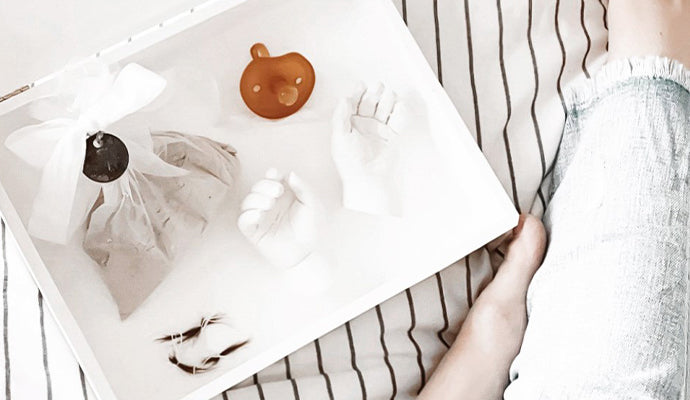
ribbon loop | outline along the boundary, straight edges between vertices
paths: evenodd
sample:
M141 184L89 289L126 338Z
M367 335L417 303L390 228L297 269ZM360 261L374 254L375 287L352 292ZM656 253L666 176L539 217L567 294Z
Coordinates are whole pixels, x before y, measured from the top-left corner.
M30 234L43 240L63 244L70 240L74 232L84 221L102 186L82 176L85 153L85 143L88 136L107 129L112 124L148 105L161 94L166 85L165 79L138 64L127 64L114 79L103 66L101 75L84 77L83 82L74 83L78 90L77 99L89 99L91 103L77 102L77 117L47 120L40 124L27 126L10 134L5 143L8 148L27 163L42 169L42 174L28 227ZM162 176L183 176L186 171L166 163L155 154L152 147L144 144L151 143L149 131L144 130L129 133L124 141L130 150L130 168L141 168L143 173Z
M92 135L95 134L103 129L97 121L93 119L86 115L81 115L74 125L76 125L75 129L82 132L85 138Z

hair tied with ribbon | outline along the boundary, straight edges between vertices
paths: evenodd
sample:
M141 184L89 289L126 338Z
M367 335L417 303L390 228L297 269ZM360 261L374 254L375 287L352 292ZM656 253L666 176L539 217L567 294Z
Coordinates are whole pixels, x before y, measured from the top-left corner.
M5 145L22 160L41 170L41 176L28 225L29 232L32 236L55 243L64 244L70 240L76 230L83 224L96 201L103 186L128 177L131 170L154 176L173 177L187 175L187 171L169 164L159 158L154 152L151 136L148 130L134 130L115 134L105 133L108 127L149 104L161 94L167 85L164 78L137 64L128 64L116 75L111 74L106 67L98 69L100 74L80 77L66 90L77 90L69 111L65 110L63 115L45 120L41 123L24 127L13 132L5 141ZM65 95L59 92L56 97Z

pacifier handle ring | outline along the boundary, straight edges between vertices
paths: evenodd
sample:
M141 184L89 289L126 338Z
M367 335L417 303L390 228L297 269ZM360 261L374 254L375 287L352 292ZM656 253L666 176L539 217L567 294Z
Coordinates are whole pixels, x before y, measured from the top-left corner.
M253 60L254 59L268 57L270 57L270 54L266 47L263 43L256 43L251 47L250 52Z

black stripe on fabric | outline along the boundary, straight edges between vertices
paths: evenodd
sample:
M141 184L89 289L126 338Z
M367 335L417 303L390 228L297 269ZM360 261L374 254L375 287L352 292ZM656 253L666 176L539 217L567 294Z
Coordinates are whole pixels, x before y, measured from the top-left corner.
M258 378L258 374L254 374L253 377L253 383L257 390L257 393L260 399L261 400L265 400L265 397L261 383L260 383Z
M533 18L533 0L528 0L528 24L527 37L533 69L535 85L534 95L533 96L531 106L531 116L537 141L540 156L541 168L541 180L543 183L546 173L546 164L543 143L536 113L536 105L539 89L539 78L538 65L534 48L532 36ZM541 181L536 193L545 211L546 203L541 188Z
M602 0L599 0L600 5L602 6L603 12L603 23L604 27L608 32L608 26L607 15L608 11L606 5L604 4ZM608 35L607 38L607 42L606 40L605 50L608 51L609 49Z
M88 400L88 395L86 381L82 368L79 365L79 372L81 384L82 391L83 397L84 400Z
M475 79L473 49L471 27L471 20L469 8L469 0L464 0L464 6L468 56L469 65L470 83L472 92L474 107L475 127L477 144L480 150L482 149L482 143L481 128L479 108L476 84Z
M425 369L423 365L422 354L420 346L414 338L413 331L416 327L416 315L414 303L410 288L406 289L406 294L410 312L411 323L410 327L407 332L407 335L410 340L415 348L417 357L416 357L418 366L420 370L421 385L419 391L423 388L426 383L426 373Z
M582 69L587 78L590 78L590 75L587 69L586 64L587 59L589 54L591 50L591 38L585 24L585 1L581 0L580 18L580 22L587 41L587 46L585 54L582 61Z
M49 366L48 363L48 352L45 331L44 314L43 299L42 295L40 291L38 291L38 295L39 317L40 322L41 338L43 354L43 363L45 374L46 381L47 399L52 400L52 385Z
M384 354L384 361L388 369L390 375L392 388L392 392L390 400L394 400L397 395L397 384L395 375L394 370L390 361L389 352L387 346L385 342L385 326L383 318L382 311L380 305L378 305L375 307L380 328L380 341Z
M346 329L351 358L351 366L356 372L359 382L361 390L363 400L367 400L367 393L363 376L361 371L357 365L356 360L356 355L353 337L349 320L345 325Z
M500 66L504 90L507 110L507 115L503 131L503 136L506 153L511 181L512 191L514 204L518 212L521 212L517 190L516 180L508 134L508 127L512 114L512 107L504 59L504 42L503 44L504 33L501 0L497 0L496 3L498 13L499 35L499 56Z
M407 23L407 2L406 0L402 0L402 11L403 15L402 16L405 23L406 25Z
M444 323L443 327L437 332L438 339L447 347L445 348L450 348L450 346L443 336L449 327L449 320L448 316L446 303L445 296L441 274L440 272L435 274L436 278L439 295L439 299L441 304L442 312Z
M319 339L316 339L314 342L317 359L318 368L320 374L324 377L329 397L330 400L334 400L334 396L331 381L329 375L325 371L323 364L322 354Z
M300 400L299 392L298 389L296 381L292 377L290 364L288 355L284 359L285 366L286 372L286 377L291 383L295 400Z
M11 389L10 385L11 379L11 370L9 350L8 321L9 310L8 305L8 286L9 280L7 251L6 240L6 228L4 220L0 219L0 236L3 258L3 336L5 365L5 396L6 400L11 400Z
M438 4L438 0L433 0L434 21L435 29L436 50L437 66L437 75L439 82L443 85L442 63L441 52L440 27L439 21Z
M470 255L467 255L465 258L466 273L465 277L466 287L466 296L468 307L472 307L473 305L472 289L471 276L470 259Z
M537 189L537 195L539 199L541 204L542 204L542 208L545 213L546 209L546 202L545 197L542 190L541 185L543 183L543 179L541 183L540 181L540 185Z
M564 43L560 31L559 20L560 0L556 0L555 15L555 29L561 52L562 60L561 66L557 80L557 90L563 109L564 115L567 115L567 109L564 98L562 88L562 79L566 64L566 53Z
M607 8L605 4L604 5L603 0L599 0L599 2L603 10L603 23L606 30L608 30L607 13Z
M536 105L539 89L539 79L538 66L532 38L533 12L533 0L528 0L528 24L527 37L533 69L535 85L534 93L531 104L531 116L537 141L539 150L542 171L541 175L543 180L545 175L546 165L543 144L540 129L537 118L536 111Z

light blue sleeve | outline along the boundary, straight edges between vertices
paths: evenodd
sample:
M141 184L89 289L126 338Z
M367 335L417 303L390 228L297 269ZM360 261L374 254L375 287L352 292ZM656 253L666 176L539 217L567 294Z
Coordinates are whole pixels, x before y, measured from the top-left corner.
M690 73L676 61L653 57L617 61L607 64L596 76L573 87L569 97L569 111L554 171L552 197L544 219L549 235L549 246L544 263L532 282L528 296L529 320L522 348L511 369L512 382L505 393L505 399L685 399L687 375L688 277L688 232L690 212L690 91Z

